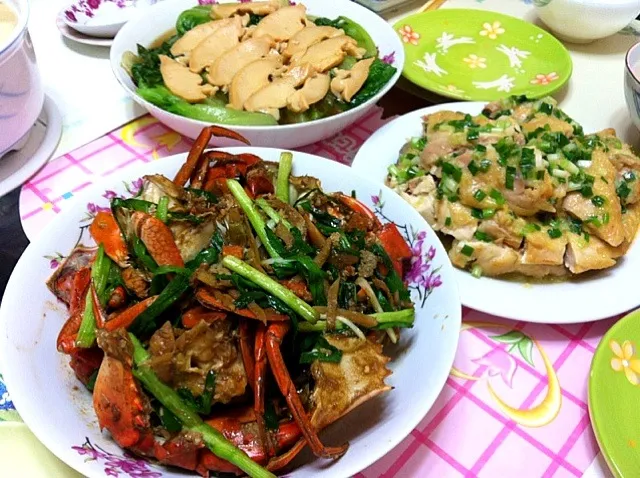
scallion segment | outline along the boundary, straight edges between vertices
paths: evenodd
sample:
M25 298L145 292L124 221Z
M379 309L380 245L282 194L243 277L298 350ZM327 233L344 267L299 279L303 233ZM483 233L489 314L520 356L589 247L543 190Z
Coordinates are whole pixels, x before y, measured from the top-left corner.
M239 182L233 179L227 179L227 186L246 215L268 253L273 258L281 257L280 255L271 244L267 236L266 229L266 225L262 217L251 199L247 194Z
M231 443L218 431L204 422L197 413L184 403L176 391L162 382L151 368L143 364L150 356L133 334L128 334L134 346L133 356L135 367L132 373L156 399L182 422L183 426L192 431L200 434L207 447L218 457L236 466L253 478L275 478L275 476L255 462L243 451Z
M474 250L474 248L468 245L464 245L461 249L461 253L466 256L469 257L473 254Z
M93 311L93 301L90 290L88 291L85 302L85 307L83 312L83 316L76 340L76 346L83 348L89 348L93 346L96 338L96 320ZM111 266L111 261L105 253L102 243L98 248L91 270L91 280L96 290L98 297L101 297L104 293Z
M164 196L159 199L157 206L156 213L156 218L165 223L167 222L168 216L168 210L169 198L166 196Z
M227 268L255 284L281 300L303 318L311 323L315 323L318 319L319 314L308 304L296 296L293 292L265 274L250 266L238 258L231 256L227 256L223 258L222 263Z
M391 328L409 328L413 327L415 320L415 310L411 308L397 311L376 313L368 315L376 320L377 324L369 329L371 330L383 330ZM298 332L322 332L326 330L327 321L323 320L319 320L315 323L303 322L298 324ZM336 322L336 330L347 330L346 326L340 322Z
M289 152L282 152L280 158L276 186L276 197L289 205L290 194L289 193L289 179L292 169L293 154Z

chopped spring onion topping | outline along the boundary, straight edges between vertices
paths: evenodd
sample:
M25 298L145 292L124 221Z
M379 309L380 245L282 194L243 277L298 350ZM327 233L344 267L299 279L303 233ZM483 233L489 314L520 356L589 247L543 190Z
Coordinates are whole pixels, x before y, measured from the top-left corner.
M586 168L590 168L592 164L592 161L588 160L580 160L575 163L579 166L578 167L586 169Z
M562 236L562 232L560 229L556 228L551 228L547 230L547 232L550 238L554 239L559 238Z
M514 190L514 184L515 180L516 170L515 168L511 166L507 166L506 171L505 183L505 187L510 190Z
M474 252L474 248L468 245L464 245L461 250L461 253L466 256L470 257L473 253Z
M474 199L479 202L482 202L487 196L487 194L483 191L479 189L473 194Z
M472 276L475 278L479 278L482 276L483 272L482 268L478 265L474 265L471 271Z
M474 237L479 240L483 242L493 242L493 238L488 234L484 232L480 231L476 231L474 234Z
M496 189L492 189L489 194L491 198L495 201L498 206L502 205L506 202L505 201L504 197L501 192Z

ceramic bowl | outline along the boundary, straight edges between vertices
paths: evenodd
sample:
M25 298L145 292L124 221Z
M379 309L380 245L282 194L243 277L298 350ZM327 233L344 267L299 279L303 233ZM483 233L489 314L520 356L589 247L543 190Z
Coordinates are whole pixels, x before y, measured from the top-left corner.
M614 34L626 27L640 12L640 2L636 0L533 0L536 10L540 19L561 39L574 43L588 43Z
M18 149L25 143L29 132L41 112L44 101L44 92L31 40L27 30L27 24L29 16L29 5L28 0L3 0L18 13L18 23L12 34L4 43L0 44L0 157L10 151Z
M137 9L156 4L159 0L75 0L63 9L63 18L66 25L75 30L89 36L101 38L113 38L129 19L137 13Z
M70 252L80 237L83 244L91 245L92 241L86 232L88 204L92 208L109 206L105 196L106 189L117 195L131 195L132 183L145 174L159 174L172 178L186 159L186 153L126 169L126 174L108 178L79 195L27 249L13 271L0 307L0 362L11 365L3 368L3 374L14 405L30 429L45 446L66 463L89 478L112 476L184 478L197 475L133 459L114 443L107 433L99 430L90 394L76 379L68 364L68 357L56 352L56 338L66 318L66 310L57 302L44 283L51 274L51 254ZM293 174L318 177L326 191L355 191L359 200L375 211L383 222L394 221L411 244L414 256L408 278L416 313L415 326L401 332L399 344L386 350L393 359L389 364L394 373L386 381L394 389L362 405L323 432L322 439L327 444L350 442L349 450L341 459L333 462L306 455L298 457L297 466L287 478L345 478L353 476L386 454L414 429L433 405L449 375L456 351L461 323L461 306L452 266L442 245L424 219L395 193L374 181L363 178L348 167L313 155L293 152ZM225 149L233 153L253 153L268 161L278 161L282 150L244 147Z
M369 33L379 49L380 56L393 55L393 64L397 69L396 73L380 92L368 101L360 106L334 116L300 124L267 126L245 126L233 125L233 129L250 140L252 145L270 147L293 148L314 143L332 136L366 115L382 96L388 92L400 77L404 63L404 51L401 41L390 25L380 17L368 9L348 0L306 0L298 3L305 4L310 15L334 18L343 15L362 25ZM126 52L136 52L138 43L147 47L165 33L175 28L176 20L181 12L197 5L197 0L175 0L156 5L150 8L149 12L129 21L117 35L111 48L111 64L116 78L136 102L145 108L162 123L185 136L195 139L208 123L191 119L168 112L146 101L136 94L136 86L121 64L123 56ZM216 137L216 145L225 146L234 143ZM221 0L220 3L230 3L229 0Z
M640 130L640 43L637 43L629 49L626 55L625 62L625 69L624 92L628 111L631 118L636 127Z

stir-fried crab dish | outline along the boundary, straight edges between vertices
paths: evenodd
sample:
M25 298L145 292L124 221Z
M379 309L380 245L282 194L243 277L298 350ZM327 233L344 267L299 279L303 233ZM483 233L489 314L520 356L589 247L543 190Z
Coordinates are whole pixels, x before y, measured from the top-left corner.
M311 17L302 3L291 5L287 0L270 0L251 2L202 5L183 12L177 20L175 33L154 48L138 47L138 55L126 54L124 64L138 88L138 94L152 103L171 112L196 119L218 123L267 125L281 123L297 123L330 116L360 105L375 96L395 74L396 68L381 60L374 42L365 29L353 20L343 17L332 19Z
M640 222L640 158L609 129L593 134L585 134L581 126L566 115L552 98L530 101L524 98L512 98L487 104L481 115L475 117L451 111L438 112L424 117L423 135L403 146L398 163L390 167L387 182L421 213L435 230L450 240L449 256L455 266L471 270L475 276L514 274L536 277L563 276L610 268L626 253L633 241Z
M211 472L265 477L286 467L306 445L318 458L335 459L347 452L348 443L324 444L318 433L366 401L391 390L385 381L391 373L383 347L387 341L396 342L400 329L414 326L415 311L403 279L413 253L394 224L382 224L373 212L351 195L324 192L317 178L291 175L293 155L284 152L280 163L267 162L254 155L204 150L213 135L247 141L229 130L211 126L203 131L174 180L158 175L144 176L141 191L133 198L112 198L109 212L99 212L88 229L96 246L78 245L49 280L49 288L68 308L69 315L57 338L57 349L70 357L70 367L91 393L98 423L120 445L134 454L207 475Z

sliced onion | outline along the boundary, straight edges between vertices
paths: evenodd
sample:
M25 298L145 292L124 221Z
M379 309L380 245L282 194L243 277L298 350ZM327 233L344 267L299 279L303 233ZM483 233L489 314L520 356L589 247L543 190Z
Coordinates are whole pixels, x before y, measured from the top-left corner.
M378 313L382 313L384 311L379 302L373 290L368 282L362 277L358 277L358 279L354 282L358 285L364 290L370 301L374 309Z
M591 167L592 163L592 161L590 160L579 160L578 162L577 160L577 164L580 168L584 168L585 169Z
M398 340L397 336L395 332L392 328L388 328L390 329L386 329L387 334L393 344L396 344Z
M554 154L549 154L547 155L547 159L550 161L555 161L559 160L561 156L557 153L552 153Z
M354 324L350 320L345 318L341 316L336 316L336 320L342 323L348 327L354 332L356 336L362 340L366 340L366 338L363 332Z
M566 171L559 169L555 169L552 171L552 175L559 178L563 178L566 179L570 177L572 175L567 171Z

